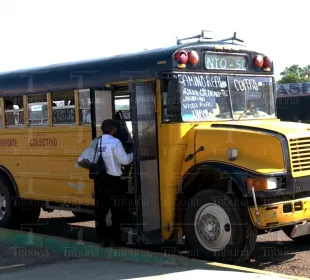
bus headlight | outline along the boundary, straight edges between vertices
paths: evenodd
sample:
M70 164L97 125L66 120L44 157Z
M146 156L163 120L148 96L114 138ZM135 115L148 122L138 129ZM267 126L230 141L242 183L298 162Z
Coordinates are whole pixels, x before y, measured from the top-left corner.
M247 183L247 187L248 191L252 191L252 187L254 187L254 190L257 191L264 191L277 189L277 178L272 177L270 178L248 178Z

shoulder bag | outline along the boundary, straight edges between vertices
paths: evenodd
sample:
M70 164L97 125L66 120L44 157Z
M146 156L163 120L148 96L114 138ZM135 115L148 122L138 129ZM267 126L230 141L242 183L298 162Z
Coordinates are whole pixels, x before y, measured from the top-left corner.
M106 167L101 153L102 151L102 141L101 137L100 137L97 144L92 163L89 170L89 178L93 180L103 178L106 173ZM95 162L96 154L98 151L98 142L99 144L99 157L97 161L98 162Z

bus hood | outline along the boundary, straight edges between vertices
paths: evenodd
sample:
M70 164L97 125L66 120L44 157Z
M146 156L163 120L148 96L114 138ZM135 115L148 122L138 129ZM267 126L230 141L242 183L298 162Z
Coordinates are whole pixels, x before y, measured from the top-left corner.
M264 130L269 131L277 132L285 135L287 139L290 139L304 137L310 137L310 124L292 122L276 121L264 121L240 121L228 122L216 124L211 125L212 128L221 127L236 129L240 129L255 128Z
M285 161L291 160L292 172L293 177L310 176L310 154L308 157L308 152L310 149L310 125L302 123L284 122L276 119L272 120L238 121L214 123L210 125L197 125L190 134L189 139L191 143L189 146L188 154L202 145L205 149L195 154L196 159L196 163L209 161L224 162L231 165L232 163L228 158L228 148L234 148L238 150L238 159L233 162L233 164L246 169L265 174L282 172L286 172L286 165ZM277 137L269 137L274 133L278 133L284 136L288 141L289 159L285 159L281 142ZM307 161L303 160L302 169L298 159L305 156L307 156Z

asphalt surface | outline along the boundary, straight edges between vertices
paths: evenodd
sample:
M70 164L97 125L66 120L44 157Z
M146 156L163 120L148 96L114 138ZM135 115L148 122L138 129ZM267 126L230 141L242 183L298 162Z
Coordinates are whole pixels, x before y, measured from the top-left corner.
M44 249L30 248L21 247L15 246L11 246L0 244L0 279L4 279L2 277L3 273L7 273L11 271L17 272L26 268L34 267L39 265L56 263L60 261L69 261L75 258L69 258L65 256L61 255L54 254L49 251Z
M185 279L197 279L224 278L228 276L232 279L259 279L285 279L278 277L274 277L252 273L223 271L219 268L213 268L209 270L201 270L169 265L170 266L120 262L105 260L98 260L83 258L72 258L61 255L52 254L48 250L44 250L31 248L26 249L0 244L0 280L14 280L20 278L24 280L43 279L72 279L76 280L93 279L105 279L109 280L128 279L176 279L180 280Z
M258 241L255 249L250 259L240 265L247 267L291 275L305 277L310 277L310 240L308 246L302 246L297 244L285 235L281 230L277 232L265 234L258 236ZM77 239L79 242L88 241L94 242L95 238L94 221L81 222L77 222L71 212L61 211L56 211L49 213L42 211L39 224L34 230L34 232L68 238ZM160 247L155 250L161 251ZM182 250L174 252L177 254Z

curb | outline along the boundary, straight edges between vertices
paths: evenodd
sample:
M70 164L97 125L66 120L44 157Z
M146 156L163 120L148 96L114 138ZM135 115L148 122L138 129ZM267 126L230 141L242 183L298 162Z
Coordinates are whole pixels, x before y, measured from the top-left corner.
M171 256L161 253L157 253L143 250L126 248L104 248L94 243L74 240L65 238L46 235L29 232L0 228L0 242L4 244L18 246L34 247L51 251L51 252L69 257L84 258L99 258L117 261L123 261L130 262L181 266L207 270L215 270L234 271L261 274L291 279L302 280L307 278L287 275L232 265L223 264L214 262L205 262L200 260L190 259L180 256Z

